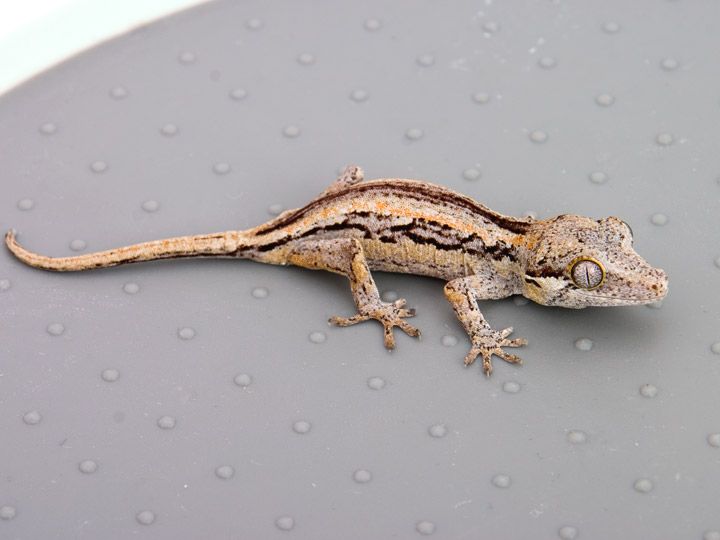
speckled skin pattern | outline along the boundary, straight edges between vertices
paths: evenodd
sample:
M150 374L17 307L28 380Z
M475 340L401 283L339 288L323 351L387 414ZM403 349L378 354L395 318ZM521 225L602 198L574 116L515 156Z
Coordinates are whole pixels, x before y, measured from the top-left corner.
M667 292L668 278L664 272L649 265L632 249L632 234L627 224L615 217L596 220L576 215L564 215L541 221L505 217L472 200L449 189L417 180L387 179L363 181L363 169L353 166L310 203L299 209L286 211L270 222L248 230L167 239L73 257L53 258L31 253L17 244L13 230L6 234L6 245L20 260L39 269L59 271L76 271L158 259L197 257L245 258L277 265L292 265L338 273L348 278L359 313L351 318L333 317L329 322L346 326L374 318L383 324L385 347L394 348L393 328L397 326L412 337L421 333L403 319L414 315L414 310L405 308L404 298L391 303L382 301L370 271L376 270L424 275L446 280L445 294L473 344L464 361L469 366L480 354L484 372L490 375L492 354L512 363L520 363L520 358L501 349L527 344L523 339L507 340L513 329L492 330L477 306L477 300L503 298L517 293L544 305L574 308L644 304L661 300Z

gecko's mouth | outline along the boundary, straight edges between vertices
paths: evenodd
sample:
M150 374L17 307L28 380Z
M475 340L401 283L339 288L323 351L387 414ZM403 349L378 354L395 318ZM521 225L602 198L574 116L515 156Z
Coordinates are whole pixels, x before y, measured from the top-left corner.
M667 278L663 279L649 288L645 289L625 295L619 295L615 296L598 294L598 292L588 291L578 291L585 297L589 299L594 299L597 305L605 305L609 306L616 305L639 305L650 304L661 301L666 295L668 290L668 285Z

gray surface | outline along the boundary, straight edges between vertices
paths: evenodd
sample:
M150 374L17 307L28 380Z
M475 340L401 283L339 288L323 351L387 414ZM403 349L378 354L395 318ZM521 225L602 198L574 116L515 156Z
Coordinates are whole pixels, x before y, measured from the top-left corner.
M354 305L342 277L236 261L172 261L62 276L33 270L0 253L0 538L413 538L432 531L435 538L718 538L720 526L720 422L720 344L720 265L717 145L720 31L718 4L652 1L479 3L373 2L220 2L181 14L110 42L49 71L0 100L0 229L17 228L26 247L52 255L73 254L70 243L81 238L89 251L163 237L249 227L270 219L270 206L299 207L323 189L346 163L361 164L369 177L396 176L426 179L459 190L503 213L617 215L633 225L637 252L670 275L670 294L659 310L644 307L572 311L507 300L481 305L490 322L529 340L522 368L496 361L492 379L460 365L469 345L435 279L377 275L381 290L397 292L418 310L421 343L399 334L396 352L384 352L379 324L369 323L350 328L326 327L328 316L353 314ZM246 389L233 382L241 372L253 377ZM244 101L227 97L237 87L248 91ZM371 473L369 483L353 477L360 468ZM108 368L120 373L115 382L102 379ZM534 130L549 135L544 143L532 142ZM358 89L368 93L361 103L349 97ZM282 134L289 125L301 129L295 138ZM128 90L121 100L110 95L117 86ZM609 106L595 100L605 93L615 97ZM486 104L472 100L478 91L489 94ZM161 133L170 122L179 129L174 136ZM608 176L603 184L589 180L598 171ZM371 377L382 377L384 388L372 389ZM91 170L97 160L108 164L104 173ZM661 134L673 135L669 146L657 143ZM308 66L297 59L306 52L315 58ZM185 327L195 331L194 339L180 339ZM407 138L410 129L422 129L421 139ZM155 212L142 209L149 200L160 204ZM189 51L195 62L178 60Z

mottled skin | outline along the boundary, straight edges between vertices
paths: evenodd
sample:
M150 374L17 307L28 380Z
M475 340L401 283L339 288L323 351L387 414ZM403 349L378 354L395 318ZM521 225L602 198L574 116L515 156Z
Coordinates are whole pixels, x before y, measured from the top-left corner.
M652 303L666 296L668 280L664 272L649 265L632 249L632 233L625 223L614 217L596 220L576 215L563 215L546 220L519 219L503 216L472 200L449 189L417 180L385 179L364 181L360 167L348 167L340 178L306 206L285 212L266 224L247 230L167 239L73 257L52 258L31 253L16 243L14 231L7 232L6 245L21 261L44 270L75 271L159 259L194 257L246 258L270 264L293 265L338 273L348 278L359 314L349 318L333 317L329 321L344 326L374 318L383 324L386 348L394 348L393 328L397 326L411 336L420 336L420 332L403 319L414 315L402 299L390 303L382 301L370 272L374 270L417 274L446 279L445 294L473 344L464 361L469 366L480 354L485 374L492 372L491 355L496 355L509 362L520 363L520 358L501 349L527 344L523 339L507 340L513 329L493 330L482 316L476 300L503 298L517 293L544 305L574 308Z

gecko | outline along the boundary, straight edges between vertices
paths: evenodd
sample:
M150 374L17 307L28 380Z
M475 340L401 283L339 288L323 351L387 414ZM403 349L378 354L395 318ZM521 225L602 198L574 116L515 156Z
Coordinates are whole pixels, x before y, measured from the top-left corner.
M162 259L198 257L240 258L276 265L290 265L336 273L347 277L358 313L351 317L331 317L329 323L347 327L373 318L383 324L385 348L395 348L394 326L418 339L421 332L404 320L416 314L402 298L389 302L382 301L371 272L382 271L430 276L446 281L443 292L472 343L463 363L468 366L481 356L483 373L491 375L493 354L509 363L521 363L521 357L503 350L528 344L524 339L508 339L514 328L493 330L480 311L477 300L499 299L518 294L543 305L575 308L645 304L661 300L668 291L668 278L663 270L652 267L632 249L633 233L627 223L613 216L597 220L569 213L543 220L507 217L446 187L412 179L365 179L362 168L350 165L337 180L304 207L283 212L271 221L250 229L164 239L99 252L67 257L48 257L28 251L17 242L13 229L5 235L6 246L20 261L39 269L68 272Z

